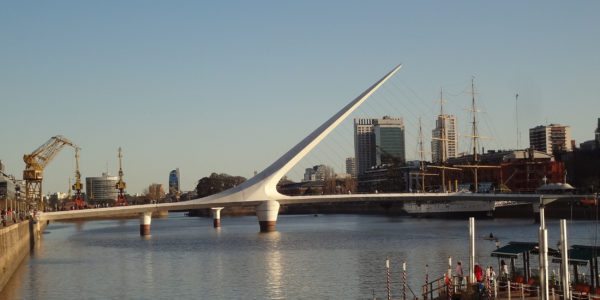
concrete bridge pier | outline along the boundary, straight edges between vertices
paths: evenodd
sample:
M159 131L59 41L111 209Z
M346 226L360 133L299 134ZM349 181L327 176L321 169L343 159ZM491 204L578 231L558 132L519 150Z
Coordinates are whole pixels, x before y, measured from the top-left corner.
M263 202L256 207L256 214L259 221L260 232L271 232L276 230L276 223L280 206L279 202L273 200L269 200Z
M152 212L142 212L144 213L140 213L140 236L149 236L150 234L150 229L152 216Z
M221 223L220 212L224 207L213 207L215 208L211 208L213 219L213 227L215 228L219 228L221 227Z

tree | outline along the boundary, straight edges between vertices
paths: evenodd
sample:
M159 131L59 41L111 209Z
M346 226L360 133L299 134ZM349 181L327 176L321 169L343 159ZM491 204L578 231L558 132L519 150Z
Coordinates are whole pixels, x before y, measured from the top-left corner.
M198 181L196 188L197 193L200 198L215 194L234 187L246 181L246 178L239 176L233 176L223 173L219 174L213 173L208 177L204 177Z
M149 200L155 202L157 202L165 197L165 192L163 187L162 184L152 183L144 192L144 193Z

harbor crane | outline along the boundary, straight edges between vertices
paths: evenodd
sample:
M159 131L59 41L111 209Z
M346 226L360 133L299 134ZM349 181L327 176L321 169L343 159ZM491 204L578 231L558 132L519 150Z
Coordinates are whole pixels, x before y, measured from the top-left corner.
M63 136L59 135L52 137L45 143L29 154L25 154L23 157L26 166L23 172L23 179L25 182L25 196L26 202L30 205L40 205L39 209L43 209L42 194L42 188L43 172L45 168L65 145L70 146L74 148L78 148L75 144Z
M122 150L120 146L118 150L119 165L118 180L115 187L118 191L116 206L124 206L128 205L124 192L126 185L125 181L123 180L123 176L124 174L122 168Z
M79 151L82 150L78 147L75 147L75 157L76 163L75 178L75 182L72 186L71 188L75 193L73 200L74 200L75 209L82 209L85 207L85 203L82 196L81 191L83 187L83 185L81 182L81 175L79 169Z

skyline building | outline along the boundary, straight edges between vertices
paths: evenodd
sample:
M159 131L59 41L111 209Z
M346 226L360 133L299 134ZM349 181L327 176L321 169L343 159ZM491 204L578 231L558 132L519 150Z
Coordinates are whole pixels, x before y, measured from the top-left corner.
M373 124L376 119L368 118L354 118L354 136L355 158L356 175L358 176L364 174L364 172L376 164L375 139Z
M118 192L116 185L119 178L116 176L111 176L107 173L102 172L102 176L98 177L86 177L86 195L89 203L94 204L113 204L117 200Z
M355 157L347 157L345 161L345 163L346 173L352 176L352 177L356 177L356 161Z
M595 139L596 143L600 145L600 118L598 118L598 122L597 129L595 131Z
M303 180L303 182L316 181L322 181L328 178L332 178L334 174L334 172L332 168L322 164L321 165L317 165L312 167L313 168L306 168Z
M169 181L168 179L169 187L169 194L174 195L181 191L180 188L180 175L179 168L175 168L177 169L171 171L169 174Z
M437 164L444 162L448 159L457 157L458 141L458 135L456 129L456 118L454 115L440 114L436 120L436 126L432 131L431 151L432 153L432 162Z
M568 152L572 151L571 134L570 126L555 124L548 125L542 125L531 128L529 130L530 147L531 149L551 154L555 151L563 151Z
M385 116L380 119L375 119L373 123L375 139L375 143L376 165L391 164L398 162L402 163L406 161L405 148L405 128L402 118L393 118L389 116Z

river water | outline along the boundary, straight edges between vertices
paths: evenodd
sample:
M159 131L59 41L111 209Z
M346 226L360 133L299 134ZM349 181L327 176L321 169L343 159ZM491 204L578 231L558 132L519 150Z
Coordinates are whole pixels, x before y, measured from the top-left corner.
M401 262L406 259L409 285L416 294L425 280L426 264L430 278L436 278L446 271L448 255L453 257L453 263L462 259L466 274L468 266L468 220L446 220L360 215L279 215L276 233L258 233L257 217L223 217L223 228L216 230L212 228L212 219L187 217L179 213L171 213L168 219L152 219L152 237L139 238L139 221L135 219L50 224L33 254L25 260L1 294L0 299L373 299L373 292L379 298L386 298L385 258L390 257L393 295L401 295ZM495 243L482 238L492 233L504 244L510 241L536 241L538 226L531 220L498 219L476 221L477 242L476 259L480 264L498 266L498 260L489 256L496 247ZM597 238L596 222L574 221L569 223L570 244L595 245ZM548 223L550 245L556 245L559 237L558 221L552 220ZM551 268L558 270L558 265L553 264Z

